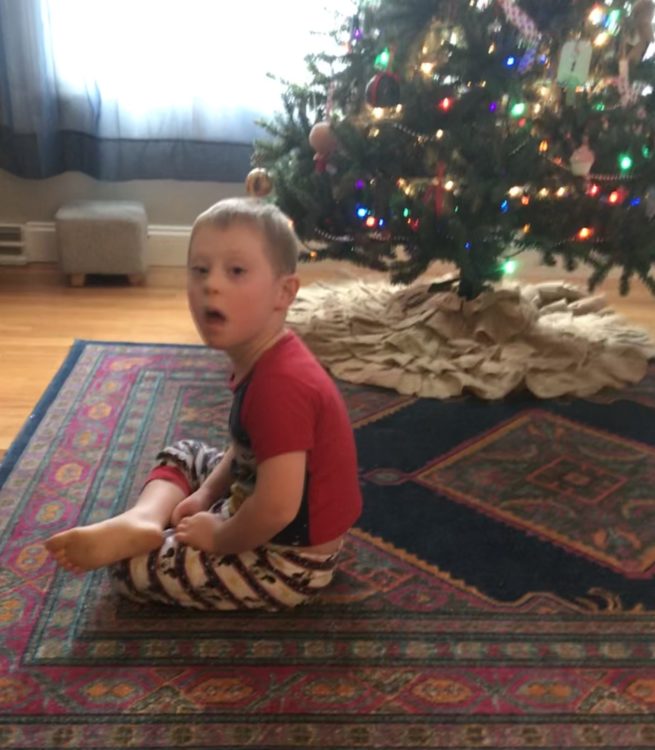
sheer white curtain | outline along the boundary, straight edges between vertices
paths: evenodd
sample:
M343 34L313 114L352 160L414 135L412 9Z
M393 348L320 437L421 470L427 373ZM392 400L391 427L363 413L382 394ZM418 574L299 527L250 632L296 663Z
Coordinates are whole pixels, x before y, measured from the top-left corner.
M44 23L49 27L54 70L60 97L73 103L89 102L93 129L101 138L169 138L249 142L258 133L253 121L259 116L269 116L280 107L281 87L267 73L301 83L306 73L303 55L318 50L334 51L334 44L327 32L334 29L338 13L354 13L355 0L234 0L42 0Z

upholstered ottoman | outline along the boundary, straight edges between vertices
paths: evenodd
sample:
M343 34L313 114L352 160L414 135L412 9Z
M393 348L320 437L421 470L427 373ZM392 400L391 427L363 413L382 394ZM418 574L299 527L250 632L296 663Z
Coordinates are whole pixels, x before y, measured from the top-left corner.
M127 275L131 284L142 284L145 280L146 260L147 218L144 206L137 202L108 201L77 201L63 206L55 213L55 218L58 252L62 270L67 274L72 286L83 286L87 274L114 274Z

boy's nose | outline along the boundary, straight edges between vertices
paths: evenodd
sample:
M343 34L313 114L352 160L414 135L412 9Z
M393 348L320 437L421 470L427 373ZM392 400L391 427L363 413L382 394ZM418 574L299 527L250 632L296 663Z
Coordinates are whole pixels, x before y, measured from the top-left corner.
M211 270L206 276L204 285L206 290L211 293L217 293L221 291L223 278L219 271L215 270Z

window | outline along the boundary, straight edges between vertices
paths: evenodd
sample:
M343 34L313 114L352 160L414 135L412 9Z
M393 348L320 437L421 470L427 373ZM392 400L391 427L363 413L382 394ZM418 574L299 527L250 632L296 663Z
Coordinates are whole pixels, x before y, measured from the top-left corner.
M41 0L45 25L49 28L54 72L61 98L67 103L84 102L92 107L96 132L102 137L160 137L217 138L242 142L252 140L255 117L272 114L280 105L281 84L269 78L266 73L300 83L305 72L304 54L335 45L328 33L317 35L311 31L335 29L338 13L353 14L354 0L325 0L327 5L293 0L182 0Z

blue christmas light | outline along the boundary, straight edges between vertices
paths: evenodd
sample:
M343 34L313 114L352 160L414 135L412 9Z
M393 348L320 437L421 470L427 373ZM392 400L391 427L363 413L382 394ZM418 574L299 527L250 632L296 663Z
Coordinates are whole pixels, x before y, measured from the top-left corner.
M608 32L612 34L616 34L618 30L620 21L621 11L618 9L613 9L608 14L603 25Z
M466 250L470 250L472 246L471 243L472 242L467 241L464 246Z
M509 203L507 199L506 199L500 204L500 209L502 213L507 213L509 210Z
M362 219L366 217L369 213L369 210L365 207L361 206L357 208L356 213L358 217Z
M639 197L635 197L630 201L630 205L635 207L640 205L641 203L641 198Z
M510 68L514 66L516 63L516 58L511 55L507 57L505 61L505 65Z

